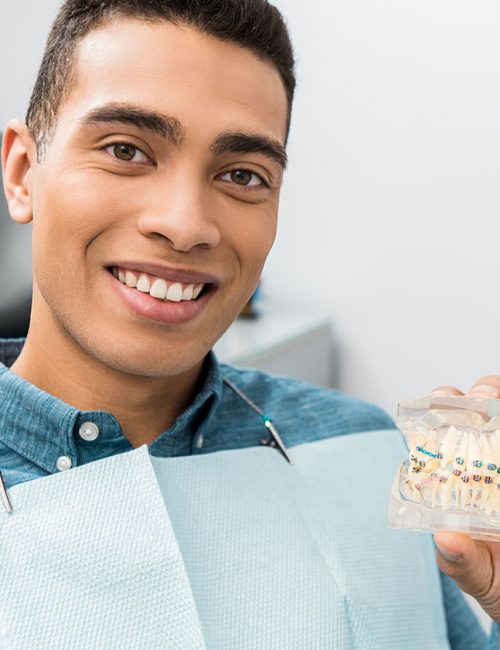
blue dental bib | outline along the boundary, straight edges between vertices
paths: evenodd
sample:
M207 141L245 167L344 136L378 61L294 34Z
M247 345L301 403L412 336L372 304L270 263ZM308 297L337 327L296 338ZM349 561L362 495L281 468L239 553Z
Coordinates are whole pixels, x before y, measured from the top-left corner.
M397 430L348 435L300 445L291 449L292 466L273 448L259 447L178 458L150 457L146 446L58 474L15 486L9 492L15 513L0 512L0 641L13 650L73 649L222 650L443 650L449 647L439 579L431 537L386 528L387 503L393 477L406 448Z

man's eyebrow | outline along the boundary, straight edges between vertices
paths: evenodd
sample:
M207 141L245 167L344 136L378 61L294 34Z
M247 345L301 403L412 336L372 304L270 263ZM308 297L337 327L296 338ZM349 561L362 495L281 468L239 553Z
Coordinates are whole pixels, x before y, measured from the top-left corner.
M130 124L139 128L148 130L170 141L176 145L180 145L186 134L180 121L175 117L130 104L117 103L113 102L102 105L91 110L80 119L80 124L84 125L118 122ZM215 140L212 146L212 152L216 155L221 155L225 153L260 153L272 159L285 169L287 164L287 156L285 148L279 141L264 135L242 132L230 132L220 134Z
M145 129L159 135L177 145L180 144L184 136L184 130L181 123L177 118L131 104L113 103L108 103L91 110L80 119L80 124L85 125L104 123L118 122L136 126L141 129Z
M225 153L260 153L270 158L281 165L284 170L287 164L287 156L285 148L279 141L264 135L241 132L235 132L233 133L221 133L215 140L212 146L212 152L216 155L221 155Z

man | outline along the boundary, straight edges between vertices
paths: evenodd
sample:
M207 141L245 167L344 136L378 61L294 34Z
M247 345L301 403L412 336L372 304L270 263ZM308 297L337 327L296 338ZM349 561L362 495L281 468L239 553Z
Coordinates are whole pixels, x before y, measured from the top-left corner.
M33 295L31 321L27 339L2 342L0 385L0 465L7 487L70 469L147 444L153 456L170 457L257 446L263 433L262 422L250 405L272 415L288 448L303 442L356 432L392 428L392 421L378 409L335 392L220 365L210 351L252 294L275 236L279 193L286 161L286 146L295 81L291 46L280 14L264 0L214 2L198 0L103 0L67 0L56 19L29 106L26 125L15 119L5 129L3 152L4 185L11 216L18 224L33 222ZM458 536L442 535L443 553L460 547L464 557L441 564L500 623L499 557L491 543L487 562L483 560L484 547ZM485 640L453 582L443 577L443 590L451 648L484 647ZM307 412L307 432L299 420Z

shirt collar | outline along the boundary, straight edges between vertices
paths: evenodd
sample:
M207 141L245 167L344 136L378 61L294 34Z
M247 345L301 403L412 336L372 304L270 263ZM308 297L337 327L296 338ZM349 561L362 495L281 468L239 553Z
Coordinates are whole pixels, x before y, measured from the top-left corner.
M79 428L86 422L94 422L99 428L99 444L108 450L113 443L123 442L122 449L132 448L124 436L118 420L110 413L103 411L81 411L40 389L9 370L21 351L26 339L0 339L0 442L25 458L51 473L55 472L57 459L67 455L74 465L78 464ZM177 419L170 429L161 433L151 445L150 450L153 455L167 456L191 454L196 445L196 441L202 437L214 414L222 394L222 377L220 367L214 355L211 351L204 360L202 385L193 402Z

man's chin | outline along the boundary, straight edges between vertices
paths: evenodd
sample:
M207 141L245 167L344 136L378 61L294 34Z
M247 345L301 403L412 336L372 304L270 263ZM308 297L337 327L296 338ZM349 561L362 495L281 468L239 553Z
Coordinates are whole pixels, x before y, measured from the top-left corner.
M178 350L164 350L158 351L146 350L139 354L124 350L116 354L110 354L110 350L104 354L94 353L96 359L105 366L124 375L148 378L163 378L179 376L192 372L199 371L204 360L210 349L201 350L195 355L192 350L184 353Z

